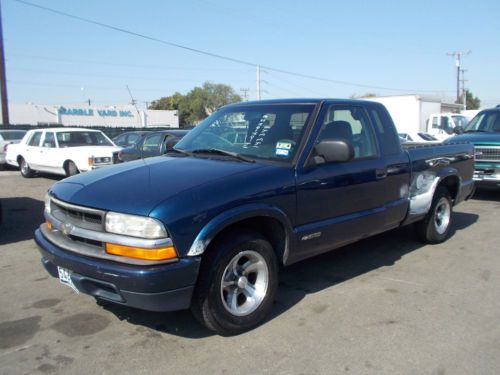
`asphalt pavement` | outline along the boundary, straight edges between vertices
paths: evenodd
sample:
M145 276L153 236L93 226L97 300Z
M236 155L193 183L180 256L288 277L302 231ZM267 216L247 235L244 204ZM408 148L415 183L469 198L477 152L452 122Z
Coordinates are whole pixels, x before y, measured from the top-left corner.
M3 222L0 226L0 374L352 374L500 374L500 191L479 192L475 198L455 207L453 237L443 244L431 246L417 242L411 227L392 231L281 270L278 297L271 316L265 324L245 334L228 338L215 335L198 324L189 311L170 313L152 313L104 303L98 304L92 297L77 294L48 275L40 264L40 257L32 235L43 220L43 200L46 190L59 179L47 176L25 179L16 171L0 171L0 197L3 208Z

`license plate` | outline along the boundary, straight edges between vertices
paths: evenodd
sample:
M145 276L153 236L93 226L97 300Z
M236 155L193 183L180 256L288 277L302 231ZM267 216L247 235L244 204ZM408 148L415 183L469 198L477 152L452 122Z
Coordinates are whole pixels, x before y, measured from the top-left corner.
M64 268L58 266L58 269L59 281L63 284L70 287L71 288L77 293L79 293L78 289L76 287L73 282L71 278L71 271L68 270Z

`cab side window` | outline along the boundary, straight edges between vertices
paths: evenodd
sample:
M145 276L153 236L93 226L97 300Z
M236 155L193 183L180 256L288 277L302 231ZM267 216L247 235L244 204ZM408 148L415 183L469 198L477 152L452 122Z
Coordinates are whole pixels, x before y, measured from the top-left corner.
M340 139L349 142L353 146L355 153L355 159L369 158L377 156L378 152L374 135L367 115L364 109L360 107L350 106L344 106L332 105L328 110L322 125L318 138L318 142L327 139Z
M39 147L42 134L42 132L40 131L37 131L36 133L35 131L28 144L30 146L36 147Z

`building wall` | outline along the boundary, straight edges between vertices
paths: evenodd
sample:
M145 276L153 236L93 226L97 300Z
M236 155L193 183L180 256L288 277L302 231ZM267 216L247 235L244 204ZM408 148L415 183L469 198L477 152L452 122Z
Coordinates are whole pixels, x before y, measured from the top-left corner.
M32 125L51 124L61 124L64 126L86 126L90 127L95 126L118 127L165 127L178 128L179 124L177 111L161 110L137 110L134 106L128 105L104 106L72 106L50 105L29 104L9 104L10 124L28 124Z

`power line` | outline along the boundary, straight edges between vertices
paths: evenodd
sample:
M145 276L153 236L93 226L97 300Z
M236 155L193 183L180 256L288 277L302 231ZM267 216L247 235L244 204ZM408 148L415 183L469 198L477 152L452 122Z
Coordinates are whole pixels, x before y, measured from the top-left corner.
M35 82L29 81L31 82L21 81L13 81L9 79L7 81L9 84L20 85L36 86L47 87L72 88L81 89L82 85L62 84L55 84L47 82ZM87 85L84 87L99 90L120 91L122 92L126 90L122 87L109 87L99 86ZM135 91L150 92L164 92L164 89L134 89Z
M118 66L138 68L159 69L185 70L206 71L233 71L237 72L246 71L253 71L253 69L245 68L247 69L237 68L239 69L225 68L218 68L196 67L186 67L174 66L154 65L134 64L126 63L120 63L105 61L93 60L81 59L61 58L44 56L24 54L15 54L10 53L9 57L6 61L16 60L11 57L18 57L33 60L31 59L36 59L69 63L78 63L91 64L113 66Z
M11 71L17 71L37 73L47 74L54 75L63 75L85 77L108 78L129 79L152 80L154 81L163 80L171 82L173 81L186 82L199 82L200 80L193 79L173 78L151 77L128 75L129 76L106 74L89 74L77 72L64 72L48 70L37 69L19 68L10 68ZM247 80L237 80L235 81L247 82Z
M23 0L13 0L18 3L62 16L98 26L148 40L195 53L231 62L243 65L254 67L258 65L263 69L280 73L319 81L335 83L336 84L363 88L405 92L411 91L426 92L442 92L439 90L420 90L396 88L369 85L352 82L338 80L312 75L295 72L264 65L210 52L168 41L144 34L122 28L87 18L78 16L52 8L36 4Z

